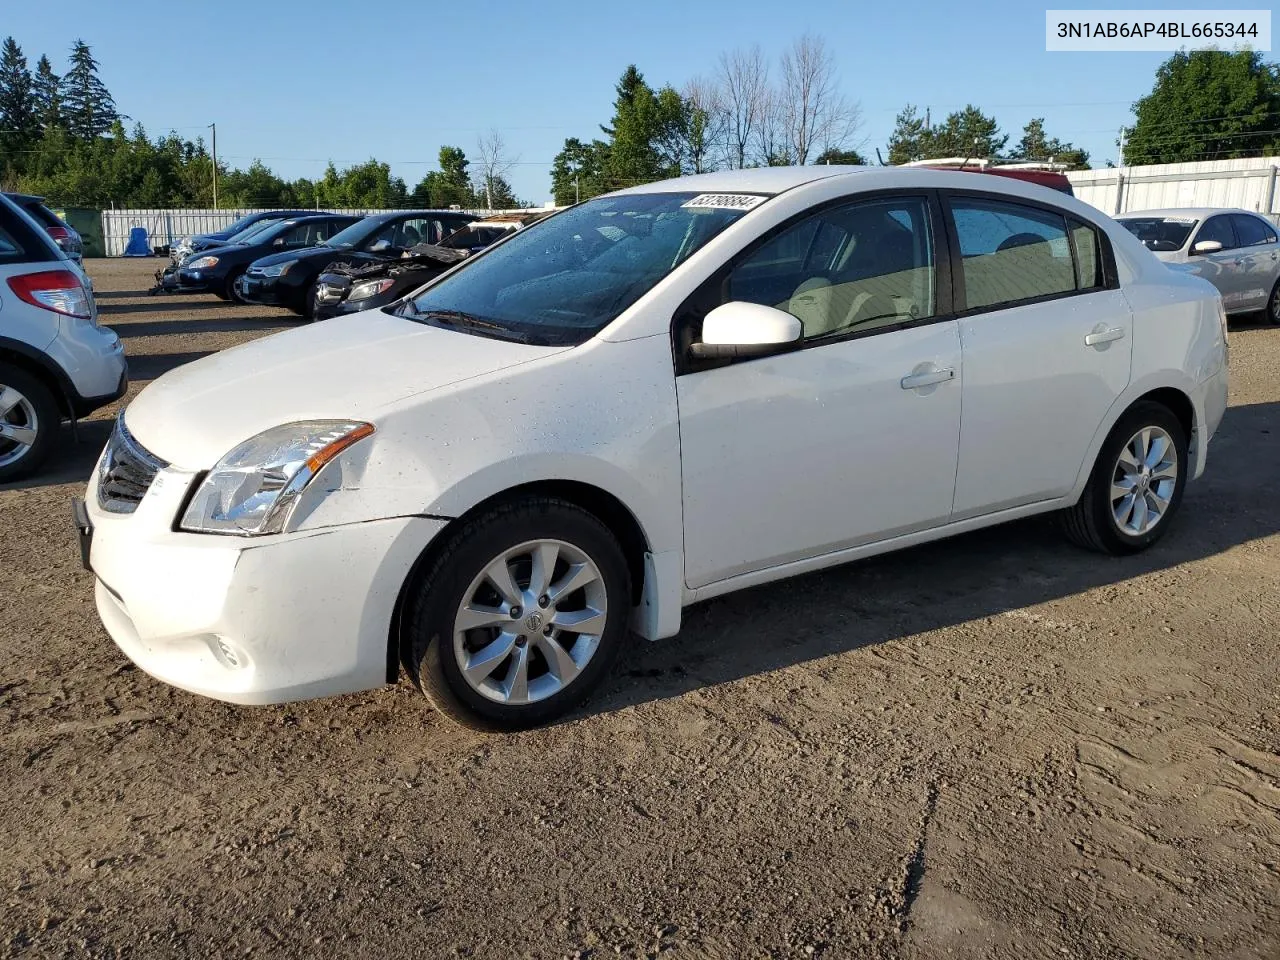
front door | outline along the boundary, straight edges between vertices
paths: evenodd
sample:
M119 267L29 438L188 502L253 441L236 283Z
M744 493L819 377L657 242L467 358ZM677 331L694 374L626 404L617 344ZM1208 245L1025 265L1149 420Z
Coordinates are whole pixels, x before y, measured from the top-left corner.
M1248 309L1244 263L1229 215L1221 214L1208 218L1199 228L1188 249L1188 262L1195 265L1198 275L1212 283L1220 292L1225 307L1230 313ZM1204 254L1194 254L1195 244L1207 240L1215 240L1223 244L1220 251Z
M775 233L704 285L687 314L676 319L678 375L687 585L693 587L944 523L950 517L960 423L961 373L959 332L954 318L939 319L937 211L926 195L867 200L827 208ZM800 348L770 357L707 364L687 359L686 348L707 310L730 300L763 303L797 315L805 330Z

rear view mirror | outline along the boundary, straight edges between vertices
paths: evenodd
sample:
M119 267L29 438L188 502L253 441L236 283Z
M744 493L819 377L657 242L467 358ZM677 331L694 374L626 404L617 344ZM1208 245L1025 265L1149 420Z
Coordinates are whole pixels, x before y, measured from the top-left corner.
M374 253L382 253L391 249L392 245L387 239L381 239L373 243L369 248L369 252Z
M1195 243L1192 249L1192 253L1198 255L1204 255L1219 252L1224 248L1220 241L1212 240L1202 240Z
M285 247L285 241L283 237L277 237L273 242L273 247Z
M715 308L704 318L701 342L692 343L689 350L695 358L716 359L761 356L777 352L799 341L802 335L802 322L793 315L769 306L739 301L734 301Z

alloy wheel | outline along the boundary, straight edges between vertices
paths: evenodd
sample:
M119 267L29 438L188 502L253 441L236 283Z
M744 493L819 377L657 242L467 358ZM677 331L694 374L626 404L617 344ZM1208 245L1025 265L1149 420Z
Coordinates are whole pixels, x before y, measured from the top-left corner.
M26 456L36 442L40 427L35 407L29 398L13 387L0 383L0 467L5 467L16 462Z
M1168 433L1159 426L1145 426L1135 433L1121 450L1114 467L1110 492L1112 514L1119 530L1128 536L1141 536L1154 528L1168 512L1177 485L1179 464L1176 446Z
M473 690L490 700L507 705L530 704L556 694L572 684L598 650L607 621L607 594L600 568L583 550L562 540L541 539L518 544L496 556L475 576L465 591L454 618L453 651L462 678Z

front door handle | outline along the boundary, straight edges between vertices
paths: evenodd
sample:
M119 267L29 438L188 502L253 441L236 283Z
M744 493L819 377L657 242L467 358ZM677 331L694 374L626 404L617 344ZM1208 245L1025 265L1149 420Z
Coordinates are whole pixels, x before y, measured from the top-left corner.
M1106 329L1096 329L1085 336L1084 341L1086 345L1094 346L1122 339L1125 335L1125 329L1118 327Z
M901 388L905 390L917 389L947 382L954 379L955 375L954 368L926 370L913 373L902 378L900 382Z

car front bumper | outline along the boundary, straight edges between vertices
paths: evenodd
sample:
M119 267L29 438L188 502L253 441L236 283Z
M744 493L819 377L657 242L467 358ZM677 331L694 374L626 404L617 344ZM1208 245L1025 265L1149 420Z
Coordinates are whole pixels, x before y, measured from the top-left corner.
M292 308L296 307L299 297L297 291L278 278L255 276L244 274L236 281L237 291L242 299L247 302L259 305Z
M417 517L401 517L258 538L194 534L174 530L195 475L169 468L161 470L133 514L121 515L103 510L97 502L96 474L89 484L84 512L91 532L81 531L95 580L95 600L100 619L117 646L143 670L163 682L208 697L240 704L270 704L373 689L388 681L388 641L397 599L415 561L446 521Z
M167 279L162 282L166 290L175 290L185 292L213 292L219 289L224 282L222 278L203 270L192 270L185 268L180 268L168 276L174 277L171 287Z

